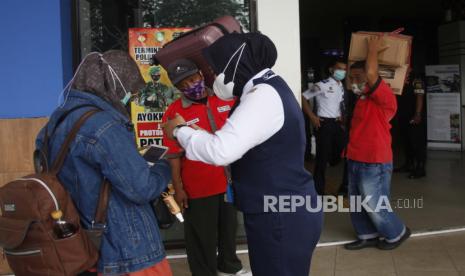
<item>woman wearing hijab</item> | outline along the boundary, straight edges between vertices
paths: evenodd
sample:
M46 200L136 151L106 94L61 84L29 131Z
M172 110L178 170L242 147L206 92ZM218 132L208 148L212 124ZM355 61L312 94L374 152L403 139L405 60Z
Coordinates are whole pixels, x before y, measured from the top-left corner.
M87 229L98 227L105 227L102 239L97 267L99 274L110 275L139 275L168 276L172 274L166 258L156 219L150 204L166 187L171 178L169 164L165 161L159 161L151 168L137 151L134 134L126 106L131 95L145 86L136 64L126 52L112 50L104 53L91 53L86 57L78 68L76 74L69 84L72 88L65 96L65 102L53 112L46 127L50 136L49 145L49 164L56 158L60 147L77 120L90 109L99 109L100 111L88 119L80 129L58 176L71 197L80 214L83 227ZM97 226L92 223L95 213L101 186L105 178L112 184L105 226ZM44 146L44 128L37 138L36 145L39 150ZM66 112L70 112L63 121L59 120Z
M204 55L217 76L212 87L217 96L225 100L236 97L238 101L225 125L218 131L213 134L187 127L182 116L177 116L164 125L165 133L177 139L181 146L185 149L187 158L221 166L231 164L236 206L243 212L252 271L254 276L278 275L283 276L307 276L309 272L311 257L321 232L322 216L320 210L312 213L302 208L297 208L295 212L272 212L267 207L270 197L276 199L292 196L309 198L312 208L318 203L312 177L304 168L305 133L303 116L295 96L284 80L271 70L277 59L277 51L272 41L264 35L257 33L226 35L204 50Z

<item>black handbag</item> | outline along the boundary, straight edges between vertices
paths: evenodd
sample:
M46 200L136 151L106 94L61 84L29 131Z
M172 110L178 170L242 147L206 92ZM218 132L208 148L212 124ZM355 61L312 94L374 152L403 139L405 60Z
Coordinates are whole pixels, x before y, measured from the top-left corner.
M159 197L151 202L151 205L154 212L160 229L167 229L171 227L174 223L176 218L172 215L167 206L164 202L162 196L160 195Z

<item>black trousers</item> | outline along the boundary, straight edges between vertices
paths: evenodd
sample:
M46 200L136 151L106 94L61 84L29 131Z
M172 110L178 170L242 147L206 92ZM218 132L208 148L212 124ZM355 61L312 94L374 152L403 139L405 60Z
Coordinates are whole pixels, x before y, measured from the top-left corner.
M216 276L218 270L222 272L233 274L242 269L242 265L236 254L237 213L236 209L232 204L224 202L224 194L202 198L189 200L189 207L185 212L185 220L184 227L186 248L189 266L193 276Z
M305 126L306 144L304 158L305 161L307 161L311 160L312 143L311 142L312 133L310 120L306 114L305 113L303 114L304 118Z
M400 122L400 130L401 144L407 165L415 166L420 165L424 165L426 158L427 139L426 138L426 126L424 118L421 123L416 125L410 124L406 118Z
M252 272L254 276L308 276L309 273L312 255L320 236L323 222L322 213L311 213L304 210L291 213L272 213L244 214L244 220L247 236L249 251L249 256ZM317 201L312 197L313 203Z
M326 168L328 164L335 165L341 160L341 155L347 141L345 132L340 123L334 119L326 118L322 118L323 120L320 127L316 132L316 160L314 170L314 179L317 192L321 195L325 193L325 178Z

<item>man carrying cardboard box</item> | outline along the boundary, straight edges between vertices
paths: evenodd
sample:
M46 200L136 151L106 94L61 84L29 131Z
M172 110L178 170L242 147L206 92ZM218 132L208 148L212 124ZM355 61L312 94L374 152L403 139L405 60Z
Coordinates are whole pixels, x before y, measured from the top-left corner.
M403 90L405 79L410 62L412 37L410 36L399 34L403 31L403 27L390 33L370 32L358 32L352 34L349 55L349 65L353 62L366 60L368 51L366 40L375 37L381 37L382 45L389 46L379 53L378 54L378 61L379 65L378 70L379 75L383 78L384 82L391 88L394 94L401 95Z
M368 247L377 247L383 250L390 250L396 248L410 236L410 231L392 210L392 208L378 208L380 201L389 204L389 199L392 170L392 153L391 146L390 121L395 115L397 106L395 96L391 89L379 75L378 70L378 54L381 50L381 37L373 37L368 39L368 53L366 61L355 62L350 68L350 80L355 93L360 95L354 110L347 153L349 176L349 196L359 196L363 200L370 198L367 203L371 210L364 208L359 212L351 212L351 220L358 237L357 241L344 245L347 250L356 250Z

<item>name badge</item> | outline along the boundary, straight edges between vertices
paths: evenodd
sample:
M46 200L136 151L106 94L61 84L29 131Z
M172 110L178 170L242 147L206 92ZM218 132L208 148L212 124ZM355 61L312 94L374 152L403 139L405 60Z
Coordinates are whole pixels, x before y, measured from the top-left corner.
M198 123L200 121L199 118L196 118L191 120L185 123L188 125L189 127L190 125Z
M217 108L218 112L221 113L226 112L231 110L231 107L228 105L224 106L222 106Z

